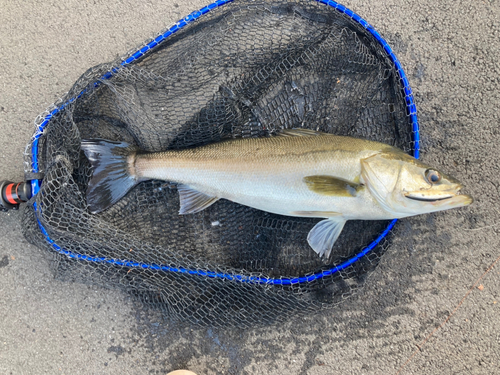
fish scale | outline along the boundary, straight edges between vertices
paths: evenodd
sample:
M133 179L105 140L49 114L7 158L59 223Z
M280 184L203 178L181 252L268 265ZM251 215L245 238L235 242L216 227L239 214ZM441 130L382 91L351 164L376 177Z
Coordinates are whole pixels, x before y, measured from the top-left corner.
M291 216L304 216L292 213L303 211L325 211L340 210L343 204L351 208L359 212L360 206L367 208L366 215L374 211L373 203L364 196L363 203L357 205L345 196L340 203L336 197L319 195L310 190L304 180L307 175L333 175L349 181L359 180L360 170L360 159L369 156L387 146L368 141L322 134L321 136L293 136L229 140L193 149L147 154L137 154L133 173L140 179L156 179L173 181L187 185L200 192L273 213Z

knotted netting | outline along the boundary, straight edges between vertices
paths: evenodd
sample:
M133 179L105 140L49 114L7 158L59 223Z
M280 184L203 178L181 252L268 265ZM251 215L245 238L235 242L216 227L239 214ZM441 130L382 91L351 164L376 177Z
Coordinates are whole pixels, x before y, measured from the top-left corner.
M179 216L179 200L176 183L156 180L141 182L115 205L98 214L90 214L86 201L86 190L93 170L80 147L82 139L96 138L127 142L149 152L198 146L228 138L270 136L286 128L302 128L368 139L390 144L418 156L418 126L411 91L401 66L387 44L369 24L351 11L333 2L301 1L220 1L190 15L122 59L88 69L60 101L37 119L37 130L26 152L26 177L33 180L34 195L24 211L23 228L27 239L53 255L55 273L59 278L121 289L136 296L147 306L160 309L173 319L199 324L246 327L283 320L292 315L338 304L363 285L368 274L374 270L388 245L388 236L395 221L348 221L329 258L321 259L307 244L307 233L320 219L288 217L257 210L222 199L202 212Z

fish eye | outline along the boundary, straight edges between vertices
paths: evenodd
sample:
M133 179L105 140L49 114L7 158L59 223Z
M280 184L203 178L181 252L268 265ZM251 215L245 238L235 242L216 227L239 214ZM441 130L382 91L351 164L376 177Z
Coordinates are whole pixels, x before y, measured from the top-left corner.
M425 171L425 177L427 181L431 184L435 184L441 181L442 177L439 172L436 171L431 169L429 169Z

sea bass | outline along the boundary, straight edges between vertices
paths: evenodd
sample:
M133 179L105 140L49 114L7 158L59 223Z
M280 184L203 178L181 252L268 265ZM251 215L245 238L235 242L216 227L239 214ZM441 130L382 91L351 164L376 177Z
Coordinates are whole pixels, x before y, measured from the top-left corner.
M419 161L397 148L378 142L299 129L290 129L274 137L233 139L194 148L153 153L145 153L126 143L98 139L82 141L82 148L93 167L93 176L88 185L87 202L91 213L98 213L116 202L139 182L154 179L176 182L180 198L180 215L202 211L222 198L244 205L276 214L300 217L325 218L312 228L307 237L309 245L321 256L328 257L347 220L380 220L400 218L465 206L472 203L472 197L459 193L462 186L457 180Z

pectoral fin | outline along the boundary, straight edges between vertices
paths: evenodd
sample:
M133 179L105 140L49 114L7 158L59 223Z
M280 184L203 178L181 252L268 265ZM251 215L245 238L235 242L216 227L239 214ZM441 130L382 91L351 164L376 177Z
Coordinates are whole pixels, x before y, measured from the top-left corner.
M321 257L329 258L333 246L340 234L346 222L345 219L333 217L319 222L310 231L307 238L309 244L314 251Z
M196 190L188 186L181 184L180 183L177 187L179 193L180 201L180 206L179 215L195 213L201 211L205 209L219 200L219 198L207 195Z
M303 179L309 189L314 192L323 195L331 196L348 197L355 197L360 190L364 188L364 185L358 184L354 182L348 181L337 177L325 175L315 175L313 176L307 176Z

